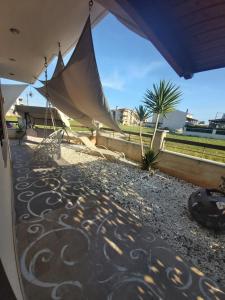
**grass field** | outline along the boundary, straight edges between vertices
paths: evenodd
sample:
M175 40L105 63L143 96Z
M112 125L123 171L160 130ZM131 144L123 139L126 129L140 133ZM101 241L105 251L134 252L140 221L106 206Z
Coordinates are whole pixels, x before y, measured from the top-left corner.
M73 131L85 131L89 130L89 129L85 127L75 120L70 120L70 125Z
M221 150L205 148L199 146L184 144L173 142L168 142L168 140L165 144L165 149L168 150L189 155L216 161L225 163L225 151ZM220 145L225 147L225 140L214 139L197 137L191 136L185 136L180 134L170 133L166 135L167 137L179 140L184 140L215 145ZM134 132L139 132L139 126L130 126L120 125L121 129L124 130ZM135 136L131 134L131 135L126 137L126 139L135 142L140 142L139 136ZM151 134L154 130L151 128L143 128L143 133L147 133ZM149 145L150 143L150 139L146 137L143 137L144 144Z
M123 125L119 125L119 126L122 130L135 132L139 132L139 126L133 126ZM153 128L151 128L143 127L142 130L143 133L149 133L149 134L153 133Z
M6 116L6 121L17 121L18 118L15 116Z
M185 136L181 134L169 133L168 132L167 137L178 139L191 141L195 141L201 143L207 143L217 145L221 145L225 146L225 140L215 139L205 138L190 136ZM139 132L139 128L138 126L134 126L120 125L120 127L123 131L124 130L135 132ZM144 127L142 130L143 133L147 133L152 134L153 132L153 128L148 128Z
M78 122L74 120L71 120L70 123L72 130L77 131L85 131L89 130L88 128L84 127ZM15 116L7 116L6 119L6 121L17 121L18 118ZM36 127L43 128L44 128L44 125L39 125ZM52 126L48 126L48 128L52 128L50 129L54 128Z
M210 149L192 145L182 144L174 142L169 142L167 141L165 145L165 149L172 151L202 158L208 159L225 163L225 151L213 149ZM197 142L202 143L206 143L214 145L218 145L225 146L225 140L214 139L197 137L191 136L185 136L180 134L170 133L166 136L171 138ZM73 131L87 131L88 129L79 124L80 123L74 120L71 120L70 123ZM122 130L133 132L135 133L139 132L139 126L133 126L119 125ZM127 135L125 139L138 143L140 142L139 136L134 135L130 134L132 135ZM149 134L153 133L153 128L143 128L141 132ZM143 137L144 144L149 145L150 143L150 137ZM5 118L9 121L16 121L18 117L12 116Z

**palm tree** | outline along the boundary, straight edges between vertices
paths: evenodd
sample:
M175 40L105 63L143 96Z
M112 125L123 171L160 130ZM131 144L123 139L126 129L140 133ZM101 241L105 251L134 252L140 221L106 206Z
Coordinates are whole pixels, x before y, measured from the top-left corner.
M135 116L136 118L139 122L139 131L140 137L141 151L142 159L144 156L144 150L142 136L142 130L143 122L145 122L148 118L150 115L150 114L147 108L142 105L139 105L139 107L135 107Z
M174 85L169 81L167 82L164 80L160 80L160 81L159 85L155 84L153 84L153 89L151 90L147 90L143 101L148 111L152 114L156 114L156 119L155 126L153 134L150 145L150 149L152 149L156 133L158 126L160 114L164 116L168 113L174 111L176 107L180 101L180 98L182 94L179 87Z

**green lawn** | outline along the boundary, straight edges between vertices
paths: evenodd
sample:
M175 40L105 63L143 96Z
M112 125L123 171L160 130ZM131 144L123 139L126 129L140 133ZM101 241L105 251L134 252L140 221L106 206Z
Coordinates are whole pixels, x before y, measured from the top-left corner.
M217 145L221 145L225 146L225 140L215 139L206 138L190 136L186 136L181 134L169 133L168 132L167 137L171 138L184 140L193 141L201 143L207 143ZM134 132L138 132L139 134L139 126L134 126L120 125L120 128L123 130ZM148 128L144 127L142 130L143 133L149 133L149 134L153 133L153 128Z
M193 156L207 159L225 163L225 151L221 150L205 148L192 145L179 144L174 142L166 142L166 149L172 151L187 154ZM197 137L187 136L175 134L168 134L168 137L185 140L208 144L225 146L225 140L214 139Z
M139 132L139 126L134 126L122 125L120 124L119 126L122 130L135 132ZM153 133L153 128L151 128L143 127L142 130L143 133L151 133L149 134Z
M88 128L84 127L78 122L74 120L71 120L70 123L71 127L73 131L85 131L89 130ZM17 116L7 116L6 119L6 121L16 121L18 120ZM44 128L46 126L42 125L37 125L36 127L40 128ZM52 126L48 126L49 129L53 129L53 127Z
M198 142L201 143L206 143L210 144L219 145L225 146L225 140L218 139L206 138L191 136L187 136L180 134L173 134L169 133L168 135L167 133L167 137L171 137L172 138L185 140Z
M225 151L221 150L212 149L206 148L190 145L179 144L177 143L166 142L165 148L168 150L193 156L202 158L216 161L225 163Z
M75 120L70 120L70 125L73 131L85 131L89 130L89 129L85 127L81 124Z
M174 142L166 142L165 149L168 150L189 155L202 158L208 159L225 163L225 151L200 147L199 146L182 144ZM171 133L167 133L167 137L171 138L197 142L201 143L205 143L215 145L220 145L225 146L225 140L214 139L197 137L190 136L186 136L179 134ZM119 127L123 130L134 132L139 132L139 126L128 126L122 125ZM134 142L139 143L140 141L139 136L131 135L127 135L125 139ZM143 128L143 133L152 133L154 129L150 128ZM144 144L149 145L150 143L150 139L146 137L143 137Z
M17 119L17 116L6 116L6 121L17 121L18 117Z

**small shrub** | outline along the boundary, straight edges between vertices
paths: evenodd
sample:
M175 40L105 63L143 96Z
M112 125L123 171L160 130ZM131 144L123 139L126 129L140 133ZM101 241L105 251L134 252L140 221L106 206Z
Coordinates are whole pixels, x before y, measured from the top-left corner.
M157 162L156 159L159 154L159 151L156 155L155 152L152 150L148 150L145 154L142 160L142 169L145 170L149 170L154 167L154 166Z

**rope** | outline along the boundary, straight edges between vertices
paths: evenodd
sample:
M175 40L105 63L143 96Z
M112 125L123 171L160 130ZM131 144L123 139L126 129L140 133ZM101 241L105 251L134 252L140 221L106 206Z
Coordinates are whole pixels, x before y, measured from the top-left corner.
M48 86L48 75L47 70L48 66L47 62L47 58L45 56L45 65L44 63L45 71L45 86L46 106L45 114L44 127L44 138L41 143L37 150L36 155L37 153L41 153L48 156L50 155L52 158L56 153L59 158L60 154L60 146L63 136L63 131L61 130L56 131L55 125L54 116L51 103L49 99ZM55 131L51 134L47 136L47 130L48 110L49 110L54 130Z
M45 65L44 63L45 69L45 82L46 98L46 107L45 116L44 131L44 135L46 139L47 133L47 124L48 114L48 110L49 110L51 118L54 131L56 131L55 126L54 116L51 108L51 104L49 100L48 85L48 75L47 70L48 66L47 62L47 58L45 56Z
M93 1L91 0L89 2L89 12L90 12L93 6Z
M48 92L47 77L47 59L45 56L45 61L44 65L45 69L45 84L46 100L46 107L45 114L44 129L44 136L46 139L47 133L47 123L48 107Z
M56 131L55 127L57 126L55 126L54 115L52 109L51 103L49 101L49 108L52 122L54 131Z

